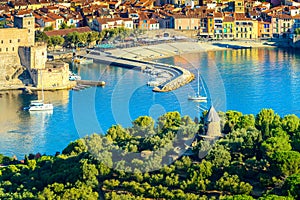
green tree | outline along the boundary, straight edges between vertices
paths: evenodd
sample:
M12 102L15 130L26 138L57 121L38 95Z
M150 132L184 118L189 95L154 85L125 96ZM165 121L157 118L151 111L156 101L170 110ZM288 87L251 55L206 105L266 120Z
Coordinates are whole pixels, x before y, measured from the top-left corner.
M165 114L160 117L159 116L158 123L158 130L160 131L177 130L181 123L181 118L179 112L175 111L177 112L169 112Z
M237 124L239 123L240 119L240 118L242 115L242 113L241 112L233 111L227 111L226 114L226 120L224 130L225 134L226 133L232 132Z
M281 123L279 115L275 114L273 110L271 109L262 109L256 116L255 124L258 130L261 130L262 134L262 138L265 139L272 136L270 130L281 126Z
M216 182L216 187L221 191L226 191L232 194L249 194L252 190L253 187L248 183L242 182L239 179L237 175L229 175L229 174L225 172L223 176Z
M290 196L291 196L295 199L299 199L300 197L300 174L298 173L296 174L294 174L288 177L287 177L285 181L282 190L283 188L283 194Z
M53 26L47 26L49 27L44 27L44 31L49 31L54 30Z
M297 116L293 114L294 115L286 115L282 120L282 126L284 130L288 133L292 135L296 131L298 130L300 121L298 117Z
M133 121L133 127L134 135L140 136L141 137L150 136L155 134L154 127L154 121L151 117L147 116L140 116L142 117L138 117L137 119Z
M86 152L88 150L84 140L83 139L79 139L74 142L71 142L62 152L63 154L70 155L77 155L83 152Z
M222 145L218 144L216 144L209 152L206 158L206 159L212 163L215 168L220 169L229 166L231 161L231 157L230 153L226 147Z
M67 44L73 46L77 47L77 46L79 42L79 33L77 32L71 32L73 33L69 33L65 36L65 40Z
M53 36L49 38L51 46L52 46L53 44L54 50L56 46L59 46L64 44L64 38L60 36Z
M43 42L47 43L49 39L49 38L45 33L40 31L36 31L35 34L35 41L38 42Z
M275 175L288 176L289 176L295 173L299 173L300 171L300 153L296 151L276 151L273 155L271 159L272 174L273 173L275 173Z
M290 151L292 148L289 142L289 136L287 135L283 136L277 137L271 137L265 140L261 145L261 147L262 153L268 157L272 157L273 154L277 151Z
M89 32L87 38L87 42L89 46L90 44L96 42L99 38L99 32L93 31L91 32Z

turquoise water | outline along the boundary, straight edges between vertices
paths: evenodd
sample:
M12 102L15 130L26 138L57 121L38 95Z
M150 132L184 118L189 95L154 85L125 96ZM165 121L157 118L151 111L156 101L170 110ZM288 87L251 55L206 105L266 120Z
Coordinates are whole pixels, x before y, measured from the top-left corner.
M23 158L24 154L40 152L54 155L56 151L60 151L72 141L91 133L104 133L113 124L118 123L125 127L131 126L131 121L141 115L149 115L156 119L165 112L177 110L184 115L189 115L193 118L200 116L199 106L205 110L211 103L203 104L196 103L187 100L188 95L194 93L197 88L197 80L172 92L164 93L153 93L150 87L145 86L149 76L138 71L131 70L94 63L76 69L83 79L103 80L108 84L104 87L90 88L79 92L67 91L45 92L45 100L53 103L55 107L53 113L39 113L31 114L22 110L22 107L27 106L32 99L36 99L39 94L29 95L24 94L20 91L0 92L0 153L11 156L16 154L19 159ZM199 69L206 87L201 92L206 91L217 110L238 110L244 113L257 113L263 108L272 108L282 116L287 114L294 113L300 116L300 56L298 52L275 49L246 49L242 50L207 52L190 54L161 59L162 62L183 66L196 74Z

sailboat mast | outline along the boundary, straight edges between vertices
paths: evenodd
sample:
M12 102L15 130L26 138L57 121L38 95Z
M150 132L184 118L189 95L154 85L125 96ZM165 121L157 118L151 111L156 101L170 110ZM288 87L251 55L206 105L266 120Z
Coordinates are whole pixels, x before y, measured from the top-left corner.
M197 88L197 95L200 96L200 84L199 86L200 82L199 84L200 80L200 73L198 69L198 81L197 85L198 83Z
M44 95L43 86L42 73L42 69L40 72L41 83L42 89L42 100L44 103Z

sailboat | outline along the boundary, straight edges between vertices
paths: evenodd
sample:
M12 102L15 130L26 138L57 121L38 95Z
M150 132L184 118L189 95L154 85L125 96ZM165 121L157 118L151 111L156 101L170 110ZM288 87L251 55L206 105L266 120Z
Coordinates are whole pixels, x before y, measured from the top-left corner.
M31 102L28 108L26 108L30 111L49 111L53 110L53 105L51 104L45 104L44 101L44 94L42 78L42 71L41 73L41 77L42 93L42 100L35 100L31 101Z
M200 93L200 73L198 69L198 74L197 89L197 93L193 96L189 96L188 98L189 100L198 101L207 101L207 97L205 96L201 96ZM204 86L201 78L201 84L203 87L204 89Z

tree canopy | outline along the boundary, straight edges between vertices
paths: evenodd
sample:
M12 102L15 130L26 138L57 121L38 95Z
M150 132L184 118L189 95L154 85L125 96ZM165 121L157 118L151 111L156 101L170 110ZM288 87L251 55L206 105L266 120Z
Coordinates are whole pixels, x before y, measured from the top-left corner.
M155 120L147 116L141 116L132 122L132 127L124 128L120 125L114 125L107 130L106 134L93 134L72 142L61 153L54 156L35 154L30 154L21 161L0 154L0 199L148 199L243 199L247 200L260 199L282 199L291 200L300 198L299 188L300 184L299 119L296 115L288 115L282 118L270 109L264 109L256 115L245 115L236 111L229 111L221 116L224 126L221 125L224 136L215 143L198 135L202 130L203 120L199 123L186 116L182 116L177 112L169 112Z

